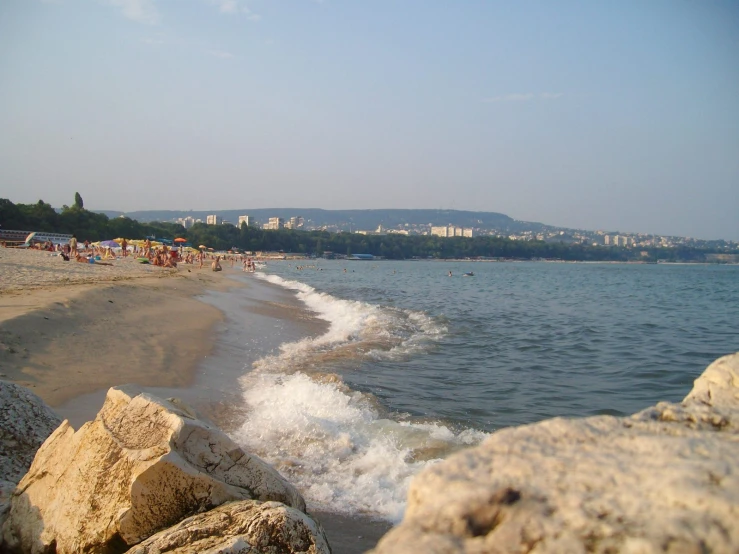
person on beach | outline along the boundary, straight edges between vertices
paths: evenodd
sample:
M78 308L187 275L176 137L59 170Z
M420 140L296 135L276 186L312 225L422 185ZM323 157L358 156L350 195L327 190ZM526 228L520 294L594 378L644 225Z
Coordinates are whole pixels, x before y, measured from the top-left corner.
M126 257L127 255L127 248L128 244L125 238L123 238L121 244L122 251L123 255L123 257Z
M215 260L211 263L212 271L222 271L222 268L220 262L220 256L217 256Z
M110 266L114 265L113 264L105 262L96 261L94 257L90 255L89 257L83 256L78 253L75 258L77 262L91 264Z
M73 236L69 239L70 254L70 258L72 256L76 256L77 252L77 240L75 235L71 235Z

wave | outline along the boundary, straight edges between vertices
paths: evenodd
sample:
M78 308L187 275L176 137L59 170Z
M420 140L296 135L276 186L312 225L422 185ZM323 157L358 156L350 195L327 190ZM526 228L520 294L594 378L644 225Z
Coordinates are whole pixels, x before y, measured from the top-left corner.
M256 369L266 371L311 371L314 367L326 372L326 364L335 365L343 361L380 360L401 360L433 347L439 339L447 333L447 328L442 319L433 318L422 312L374 305L366 302L345 300L319 291L307 284L273 275L258 273L259 278L294 291L307 308L329 323L329 330L321 336L283 345L279 354L262 359L255 364Z
M246 409L246 420L234 434L235 439L272 464L299 488L312 508L340 513L373 515L394 522L401 520L410 479L423 468L466 446L479 443L487 434L480 431L456 428L441 421L420 421L387 410L373 394L350 389L337 374L363 362L404 360L417 352L431 348L448 331L442 320L433 318L424 313L378 306L363 302L343 300L319 291L308 285L276 276L260 274L260 278L295 291L306 306L330 325L323 335L282 345L279 353L254 362L254 369L242 377L243 397Z

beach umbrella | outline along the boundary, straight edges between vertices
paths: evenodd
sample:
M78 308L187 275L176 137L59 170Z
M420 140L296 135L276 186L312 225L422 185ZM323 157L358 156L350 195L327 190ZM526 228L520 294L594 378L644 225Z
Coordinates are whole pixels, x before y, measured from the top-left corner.
M205 249L208 248L204 245L200 245L199 248L201 249Z
M119 247L119 245L116 241L112 240L108 240L104 241L100 241L99 245L105 247L110 247L112 248Z
M175 237L174 242L180 243L184 243L188 241L187 240L186 238L176 238Z

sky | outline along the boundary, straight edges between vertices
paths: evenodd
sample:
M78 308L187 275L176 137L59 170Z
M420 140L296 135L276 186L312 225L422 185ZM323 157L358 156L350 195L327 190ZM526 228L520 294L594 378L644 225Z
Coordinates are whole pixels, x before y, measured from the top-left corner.
M282 207L340 209L401 208L452 209L500 212L517 219L573 228L739 240L739 2L706 0L532 1L344 0L0 0L0 196L16 203L49 202L54 206L71 205L78 191L87 208L129 211L150 209L203 210Z

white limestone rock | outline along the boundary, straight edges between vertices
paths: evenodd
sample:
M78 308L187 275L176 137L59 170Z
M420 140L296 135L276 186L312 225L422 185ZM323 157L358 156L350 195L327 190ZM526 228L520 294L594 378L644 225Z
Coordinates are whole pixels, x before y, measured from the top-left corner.
M222 432L195 418L187 409L128 387L109 389L103 408L94 421L86 423L76 433L66 421L51 435L39 450L29 471L14 492L9 516L3 528L3 535L8 546L22 552L105 552L120 551L193 514L206 511L231 500L278 501L303 512L306 504L298 491L262 460L245 452Z
M496 432L478 447L460 453L422 472L411 484L404 521L382 539L372 553L556 553L614 552L631 553L739 553L739 397L739 353L716 360L697 381L693 390L680 405L662 404L627 418L604 416L568 420L559 418Z
M40 446L62 421L41 399L26 388L7 381L0 381L0 529L10 507L10 497L17 484L29 469L36 453ZM0 549L2 544L0 536Z
M196 553L251 554L330 554L330 549L323 530L316 522L304 513L276 502L241 501L225 504L208 512L193 516L151 537L129 550L127 554L192 554Z
M0 381L0 475L4 480L17 483L28 470L38 449L48 437L61 423L60 417L38 397L26 388L6 381Z

